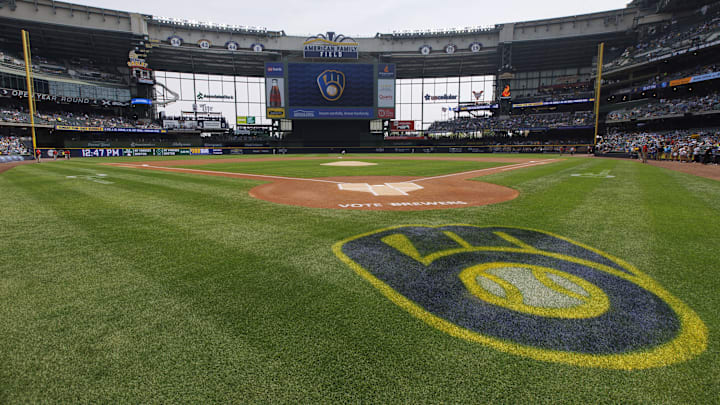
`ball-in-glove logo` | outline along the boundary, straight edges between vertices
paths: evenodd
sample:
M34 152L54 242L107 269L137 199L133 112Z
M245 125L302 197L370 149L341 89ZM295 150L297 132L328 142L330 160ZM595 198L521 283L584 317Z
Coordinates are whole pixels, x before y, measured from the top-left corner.
M582 366L621 369L638 369L663 366L691 359L704 351L707 344L707 327L691 309L653 280L628 263L596 249L554 234L535 230L503 227L482 228L468 225L402 226L367 233L337 243L333 248L336 255L397 305L430 325L451 335L525 357Z
M322 97L329 101L336 101L340 99L345 88L346 83L345 74L342 72L335 70L325 70L317 77L317 81Z

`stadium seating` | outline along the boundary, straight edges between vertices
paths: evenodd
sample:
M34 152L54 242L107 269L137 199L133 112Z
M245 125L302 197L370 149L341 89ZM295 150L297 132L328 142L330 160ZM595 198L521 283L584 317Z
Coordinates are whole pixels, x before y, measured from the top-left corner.
M31 153L28 148L19 138L11 136L4 136L0 138L0 155L27 155Z
M597 146L597 150L602 153L619 152L636 155L640 147L647 145L650 159L671 160L689 162L720 164L720 129L716 128L695 129L651 132L634 132L614 131L602 139Z
M720 112L720 93L715 92L708 95L674 99L663 99L640 106L629 108L625 108L609 112L607 118L607 122L637 119L650 119L683 114L715 111Z

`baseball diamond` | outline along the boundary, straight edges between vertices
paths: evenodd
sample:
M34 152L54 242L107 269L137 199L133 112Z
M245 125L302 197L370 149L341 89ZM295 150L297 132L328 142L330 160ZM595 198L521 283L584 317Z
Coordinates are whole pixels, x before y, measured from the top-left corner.
M485 2L287 2L125 2L119 11L109 1L0 0L0 404L206 404L720 404L720 213L720 1L645 0L590 2L510 0L498 5Z

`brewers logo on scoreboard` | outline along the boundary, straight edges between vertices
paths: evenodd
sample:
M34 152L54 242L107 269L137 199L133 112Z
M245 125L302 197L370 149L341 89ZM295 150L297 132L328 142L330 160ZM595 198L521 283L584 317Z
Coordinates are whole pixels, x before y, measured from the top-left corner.
M337 101L342 95L345 88L346 78L343 72L336 70L325 70L317 77L317 81L322 97L329 101Z

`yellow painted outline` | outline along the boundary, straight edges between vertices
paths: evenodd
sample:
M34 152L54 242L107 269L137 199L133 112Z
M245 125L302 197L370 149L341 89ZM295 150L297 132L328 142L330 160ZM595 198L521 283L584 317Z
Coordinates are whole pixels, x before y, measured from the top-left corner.
M630 264L623 260L584 244L553 233L529 228L502 226L496 227L526 230L545 234L586 249L612 261L629 271L631 275L601 264L560 254L542 251L518 241L512 243L523 247L515 248L491 247L465 247L438 252L420 258L422 263L430 263L438 258L462 252L477 251L496 251L533 253L570 261L604 271L625 279L653 293L668 304L678 317L680 324L680 332L674 339L654 348L622 354L599 355L543 349L507 341L468 330L431 313L393 289L343 253L342 248L345 244L354 240L390 230L411 227L436 228L451 226L462 226L482 229L491 228L465 224L451 224L432 226L411 224L389 227L350 237L334 244L332 250L336 256L395 304L429 325L452 336L485 345L500 351L537 360L587 367L628 370L645 369L665 366L689 360L703 353L707 349L708 331L706 326L693 310L649 277ZM508 241L515 239L506 234L510 239L503 237Z
M515 311L545 317L572 319L593 318L601 315L609 310L610 306L609 299L603 290L588 281L574 275L555 269L539 266L519 263L497 262L490 262L469 267L460 272L459 277L468 290L478 298L488 303ZM536 278L547 287L555 291L579 300L582 304L574 307L564 308L551 308L530 306L525 304L521 291L515 286L503 279L487 272L490 269L516 267L530 269ZM576 293L559 286L546 276L548 272L564 278L583 288L590 295L587 297ZM487 291L476 282L478 276L484 277L493 281L505 290L506 298L499 297Z
M346 77L343 72L331 69L329 69L324 71L318 75L316 81L320 89L321 95L324 98L328 101L333 102L339 100L342 96L344 92L345 86L339 88L339 82L338 85L339 94L334 98L330 98L326 97L325 93L326 89L323 89L320 82L321 77L327 88L328 83L325 79L324 75L331 72L336 73L342 76L346 86L347 85L346 81ZM336 82L330 82L331 84Z

